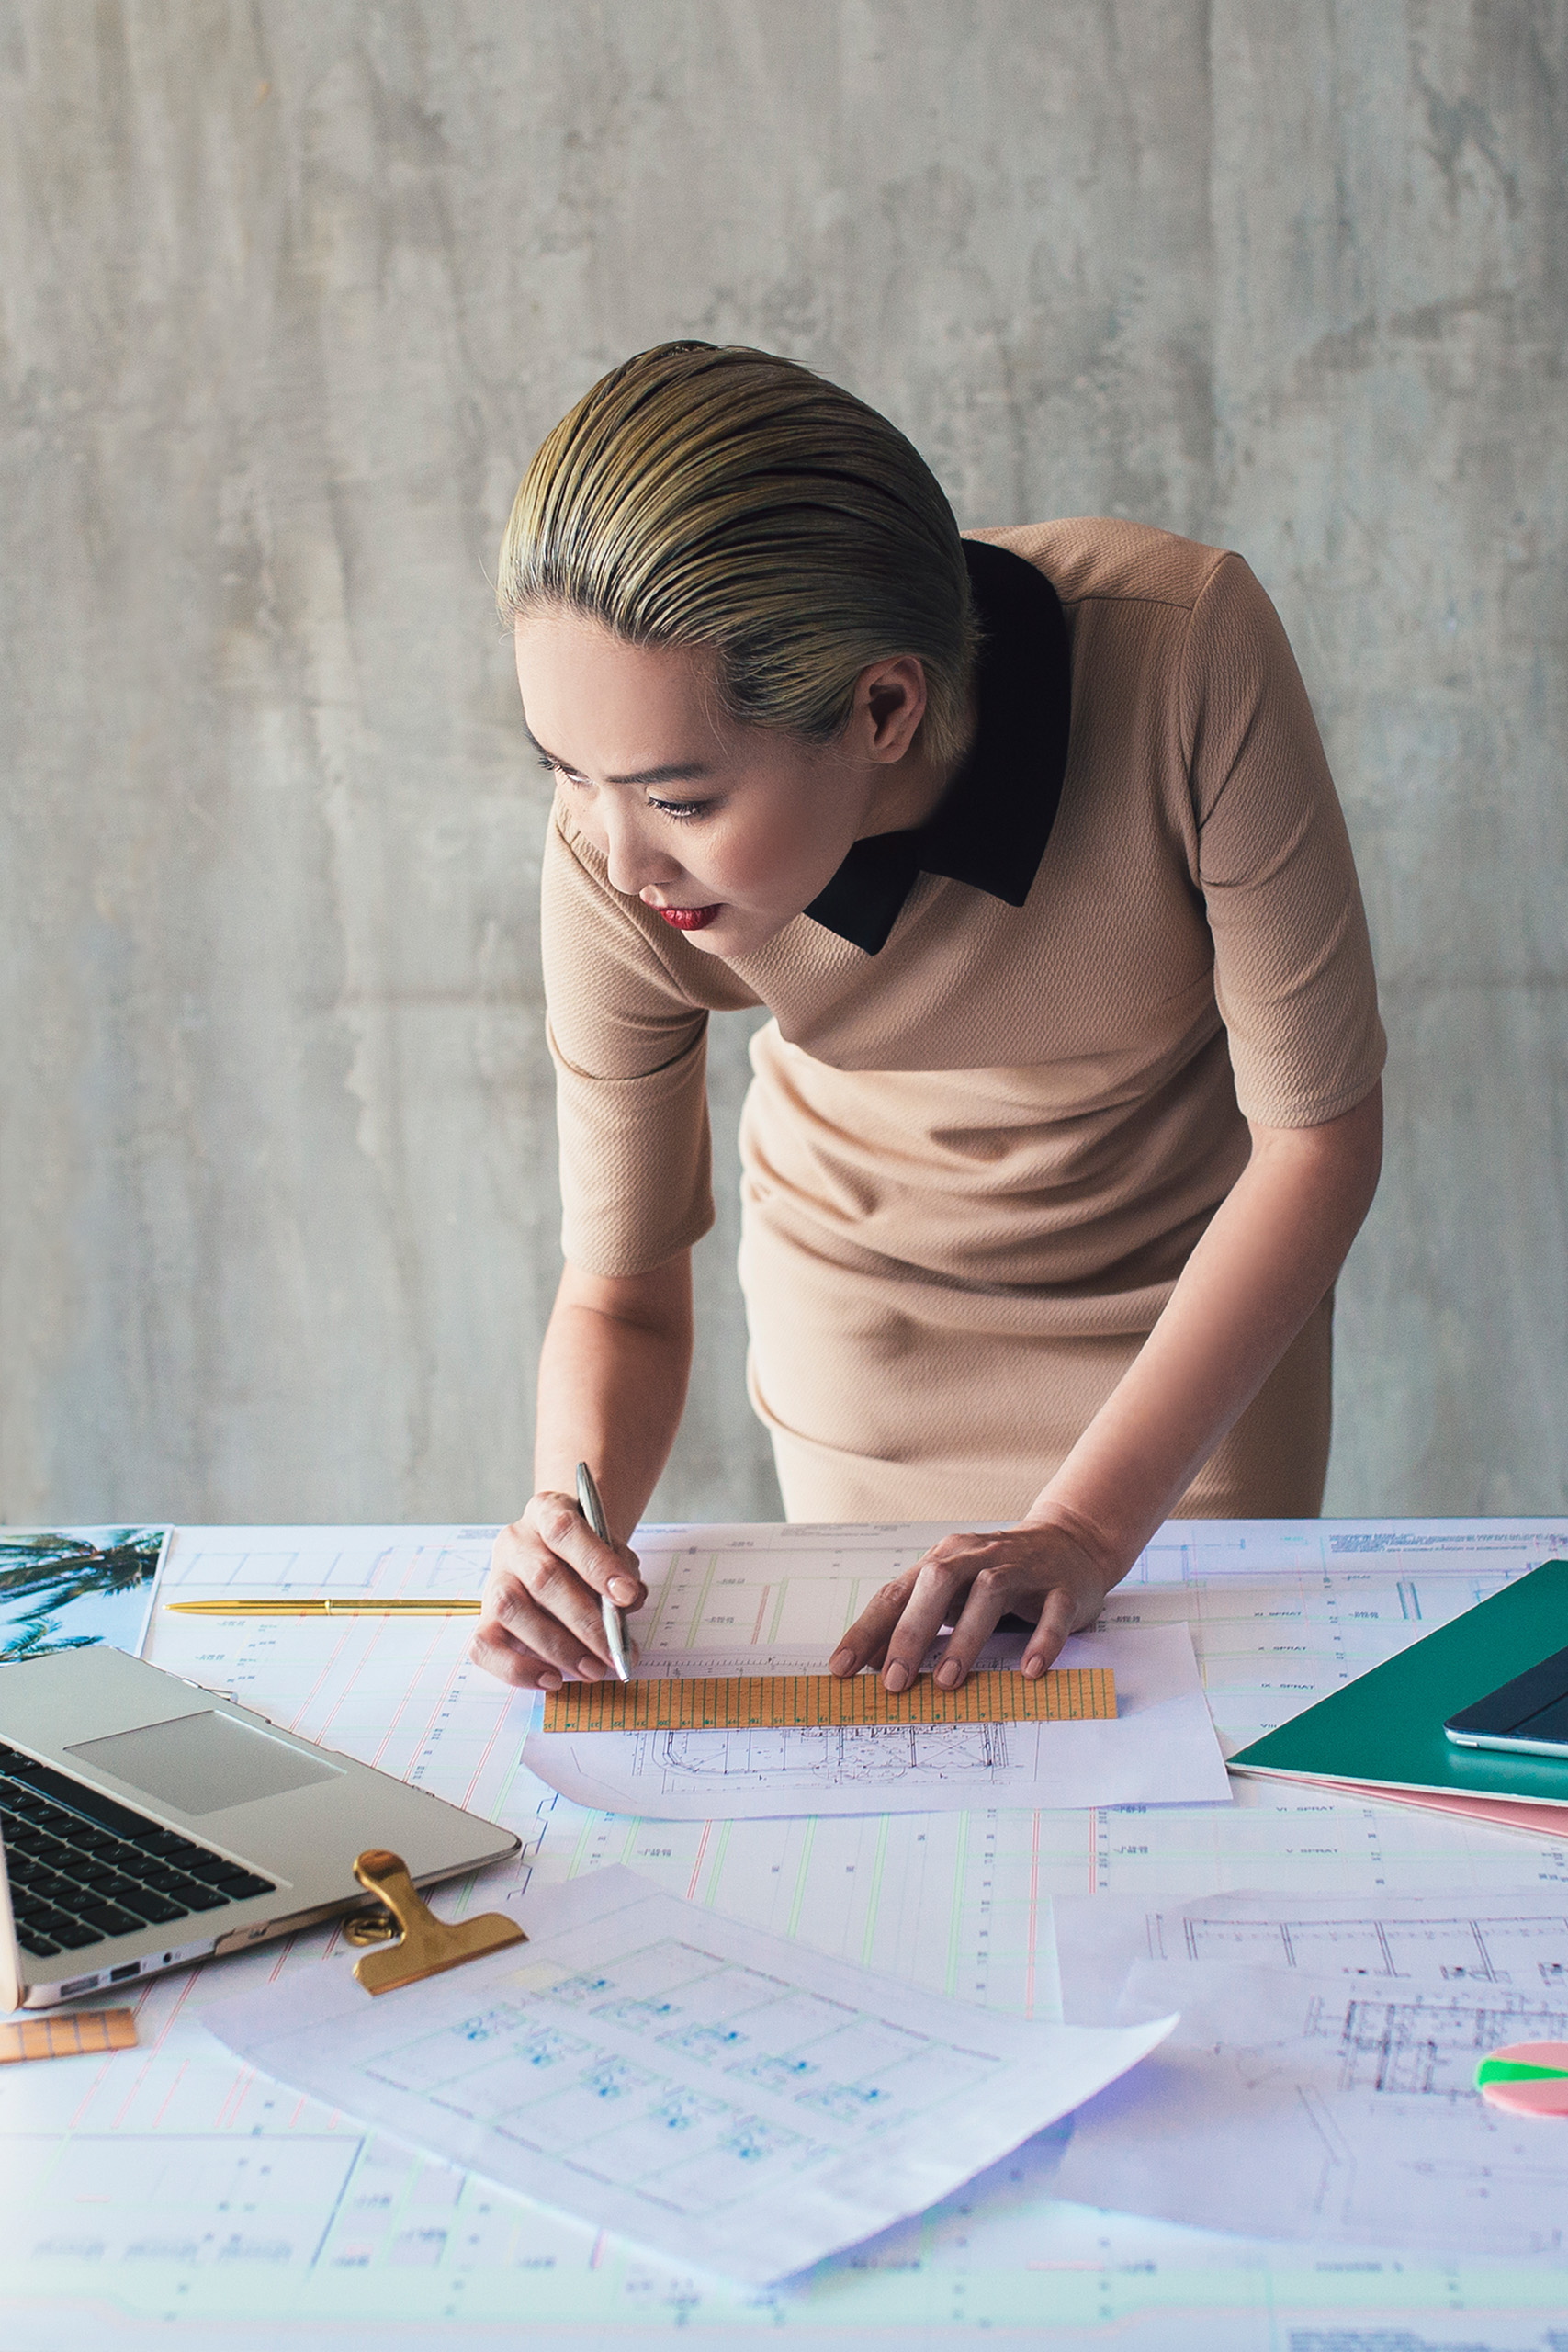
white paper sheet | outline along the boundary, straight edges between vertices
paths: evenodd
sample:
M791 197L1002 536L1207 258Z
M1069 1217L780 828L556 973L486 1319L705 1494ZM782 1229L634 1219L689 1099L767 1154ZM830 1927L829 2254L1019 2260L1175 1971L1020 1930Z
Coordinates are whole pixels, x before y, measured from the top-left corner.
M1431 1989L1460 1986L1568 2001L1568 1902L1562 1891L1525 1889L1515 1896L1473 1889L1415 1897L1239 1891L1162 1905L1117 1896L1057 1897L1052 1905L1063 2017L1072 2023L1097 2024L1116 2021L1126 1978L1142 1962L1163 1963L1172 1971L1168 2007L1183 2007L1186 1973L1195 1964L1224 1964L1317 1975L1345 1975L1384 1987Z
M530 1733L523 1753L527 1769L577 1804L667 1820L962 1811L1003 1805L1051 1808L1230 1802L1231 1790L1185 1624L1074 1636L1059 1660L1063 1667L1109 1665L1116 1675L1118 1712L1115 1721L589 1735ZM704 1657L683 1670L709 1674L821 1670L825 1649L813 1652ZM651 1659L649 1670L662 1675L682 1671L680 1661ZM1013 1636L1012 1661L1021 1653L1022 1636Z
M1103 2095L1079 2116L1055 2186L1058 2195L1086 2203L1254 2235L1500 2258L1560 2261L1568 2248L1568 2126L1507 2115L1489 2106L1472 2087L1477 2059L1501 2043L1568 2036L1568 1993L1486 1986L1423 1987L1205 1962L1141 1962L1126 1979L1122 2018L1146 2016L1180 1984L1183 2014L1165 2046L1132 2081Z
M1173 2022L1081 2030L1006 2021L787 1945L658 1893L630 1871L613 1868L529 1905L530 1943L372 2001L340 1964L206 2012L205 2022L229 2048L265 2073L523 2194L725 2278L758 2285L786 2276L931 2204L1089 2096L1156 2046Z

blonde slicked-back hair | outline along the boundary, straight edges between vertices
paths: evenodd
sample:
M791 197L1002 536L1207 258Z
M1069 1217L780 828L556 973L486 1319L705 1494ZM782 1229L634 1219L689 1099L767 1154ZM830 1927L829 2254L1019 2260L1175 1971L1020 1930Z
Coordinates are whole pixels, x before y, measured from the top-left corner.
M567 606L634 643L712 647L724 705L739 720L826 742L847 723L861 671L882 659L914 655L923 663L928 701L919 741L931 757L946 762L963 750L977 629L962 543L951 508L930 469L904 435L870 406L797 364L751 349L673 342L634 356L599 380L548 435L533 459L514 502L501 551L497 600L509 623L538 604Z

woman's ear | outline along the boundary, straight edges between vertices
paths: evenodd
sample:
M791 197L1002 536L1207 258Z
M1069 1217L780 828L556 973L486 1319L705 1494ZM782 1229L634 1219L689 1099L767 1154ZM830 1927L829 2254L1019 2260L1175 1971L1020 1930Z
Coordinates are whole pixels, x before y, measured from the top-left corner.
M871 759L880 763L891 763L902 759L911 747L926 711L927 693L922 662L915 656L901 656L867 666L857 682L855 713L863 727L865 751Z

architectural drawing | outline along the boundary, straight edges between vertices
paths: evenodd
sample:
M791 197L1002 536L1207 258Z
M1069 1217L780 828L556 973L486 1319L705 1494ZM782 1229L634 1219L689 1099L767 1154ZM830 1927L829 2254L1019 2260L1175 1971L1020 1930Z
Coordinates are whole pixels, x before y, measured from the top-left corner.
M649 1735L649 1746L653 1767L667 1781L673 1776L765 1779L782 1771L801 1786L816 1781L832 1785L848 1779L869 1783L901 1781L913 1774L962 1779L1005 1770L1010 1763L1009 1725L999 1724L946 1728L917 1725L798 1728L754 1734L740 1731L719 1734L676 1731Z
M1057 2179L1064 2197L1238 2233L1439 2255L1456 2248L1497 2259L1559 2265L1568 2248L1568 2132L1488 2106L1473 2085L1477 2061L1501 2044L1568 2034L1568 2007L1496 1989L1481 2001L1466 1987L1370 1994L1344 1979L1202 1962L1141 1962L1127 1977L1120 2008L1123 2018L1153 2016L1179 1991L1181 2018L1168 2044L1142 2069L1079 2118Z

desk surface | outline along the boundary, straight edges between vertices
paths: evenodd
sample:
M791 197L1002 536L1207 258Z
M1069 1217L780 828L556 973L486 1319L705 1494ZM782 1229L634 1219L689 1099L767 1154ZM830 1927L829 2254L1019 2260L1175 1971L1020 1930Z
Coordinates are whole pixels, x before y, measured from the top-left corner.
M138 1992L139 2050L11 2070L0 2091L0 2335L10 2352L159 2341L230 2347L491 2344L615 2346L685 2327L704 2342L737 2344L782 2329L806 2347L1002 2341L1194 2352L1562 2352L1564 2272L1393 2259L1327 2259L1054 2203L1029 2150L970 2191L785 2291L746 2297L690 2281L382 2141L238 2067L200 2027L206 2001L311 1964L335 1942L322 1930L202 1970L151 1980ZM1234 1807L663 1824L579 1811L524 1772L517 1758L534 1708L465 1664L462 1621L318 1620L304 1642L294 1626L154 1616L148 1655L270 1715L514 1826L525 1840L520 1860L437 1897L449 1916L505 1905L536 1871L555 1881L620 1860L672 1892L918 1983L1021 2015L1056 2012L1051 1895L1100 1890L1162 1899L1245 1886L1359 1896L1568 1887L1568 1846L1262 1783L1238 1784ZM1568 1555L1568 1525L1527 1521L1171 1523L1110 1600L1107 1623L1190 1622L1222 1737L1238 1746L1548 1556ZM184 1530L172 1544L167 1577L257 1592L331 1575L334 1589L474 1589L482 1575L491 1530Z

